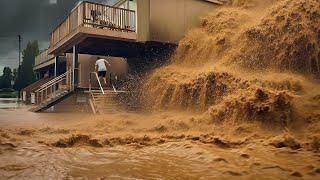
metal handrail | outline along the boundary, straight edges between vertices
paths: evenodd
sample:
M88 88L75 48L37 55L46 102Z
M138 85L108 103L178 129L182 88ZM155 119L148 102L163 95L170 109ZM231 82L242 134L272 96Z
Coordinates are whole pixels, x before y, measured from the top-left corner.
M98 82L100 89L103 95L104 94L105 94L104 90L102 86L99 78L97 72L91 72L89 76L89 89L90 93L92 90L91 75L94 74Z

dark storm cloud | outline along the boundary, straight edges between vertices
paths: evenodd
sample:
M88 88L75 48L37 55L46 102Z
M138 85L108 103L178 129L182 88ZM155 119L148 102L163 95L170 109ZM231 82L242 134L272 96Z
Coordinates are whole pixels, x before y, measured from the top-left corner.
M18 34L21 34L23 38L23 48L29 40L38 40L41 48L46 48L48 44L50 32L67 16L72 9L80 0L0 0L0 66L10 66L12 67L17 65L16 60L11 59L17 57L18 40L17 39ZM101 2L110 4L114 3L114 0L91 0L97 2Z

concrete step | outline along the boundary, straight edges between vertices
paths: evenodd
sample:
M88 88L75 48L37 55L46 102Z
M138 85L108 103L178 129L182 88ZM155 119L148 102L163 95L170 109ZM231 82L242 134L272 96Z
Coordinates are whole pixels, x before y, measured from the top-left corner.
M94 94L91 96L96 97L102 97L100 98L105 97L117 97L114 95L104 95L100 94L102 95L98 94L100 95Z
M93 100L98 101L104 101L108 102L113 101L113 98L93 98Z
M100 106L111 105L115 105L118 103L112 102L95 102L93 103Z
M113 108L118 106L116 105L107 104L103 105L99 104L95 104L95 107L102 109L100 108Z
M96 100L111 100L115 98L113 97L108 97L102 96L104 97L100 96L102 97L97 96L93 96L93 99Z
M94 100L112 100L115 98L111 97L93 97Z

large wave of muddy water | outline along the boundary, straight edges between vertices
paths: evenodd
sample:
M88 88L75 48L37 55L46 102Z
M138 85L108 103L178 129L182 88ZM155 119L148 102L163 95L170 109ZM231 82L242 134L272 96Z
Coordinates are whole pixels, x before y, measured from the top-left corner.
M320 28L320 6L317 0L305 1L301 0L297 1L286 0L270 1L233 1L230 6L219 9L202 19L201 28L190 31L181 41L175 54L169 64L152 72L144 85L143 98L147 108L154 109L180 109L194 111L207 112L207 117L213 121L235 121L244 120L248 121L255 120L263 121L276 126L286 126L296 121L310 117L319 112L319 103L318 99L320 86L319 80L320 74L320 43L319 38Z
M58 114L52 113L34 114L24 109L16 110L0 110L0 179L133 179L209 179L218 178L233 179L237 178L250 179L288 179L293 178L316 179L320 178L320 96L319 69L320 3L316 0L269 0L265 1L245 0L233 0L227 5L217 9L202 20L201 27L190 31L181 41L169 64L153 71L146 79L141 90L141 99L148 111L141 113L118 112L106 115L95 116L88 114Z

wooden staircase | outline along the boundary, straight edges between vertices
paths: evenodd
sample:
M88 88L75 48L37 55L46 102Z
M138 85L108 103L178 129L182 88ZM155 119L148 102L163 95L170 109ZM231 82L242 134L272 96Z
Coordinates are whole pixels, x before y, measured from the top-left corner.
M62 91L58 91L54 93L51 97L42 102L36 107L32 109L31 110L31 111L36 112L41 112L46 110L55 105L59 103L73 94L73 91L63 90Z
M117 105L115 101L115 97L116 97L118 93L116 92L115 88L112 90L105 89L103 88L97 73L95 72L91 72L89 76L89 92L91 97L89 101L92 111L95 115L97 113L102 114L116 112L118 108L117 109ZM93 78L97 81L99 85L99 89L97 90L92 89L92 78Z
M112 113L117 111L117 105L114 100L117 94L113 91L107 90L104 91L104 93L99 90L98 91L92 90L91 89L90 95L91 93L90 105L94 113L103 114Z
M68 71L63 74L55 78L39 87L35 92L36 98L35 96L37 107L31 109L31 111L35 112L39 112L44 111L57 104L72 95L74 91L72 87L72 71Z

